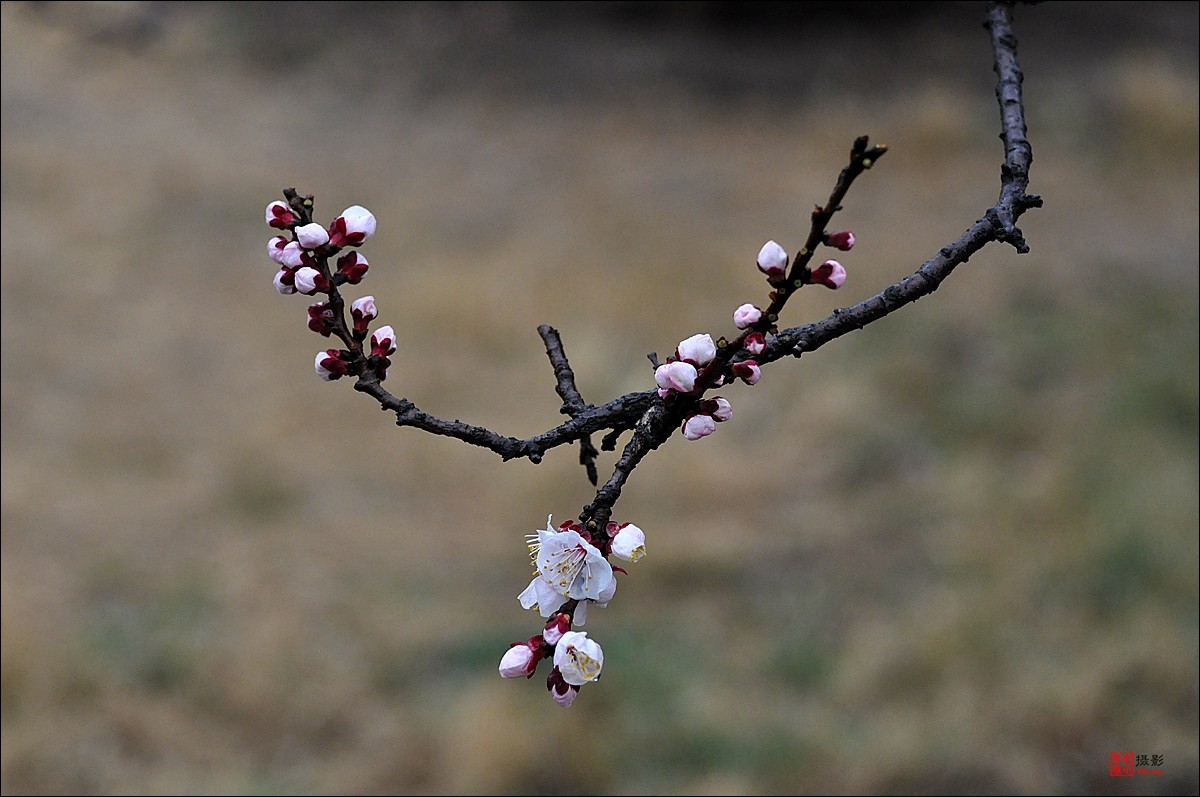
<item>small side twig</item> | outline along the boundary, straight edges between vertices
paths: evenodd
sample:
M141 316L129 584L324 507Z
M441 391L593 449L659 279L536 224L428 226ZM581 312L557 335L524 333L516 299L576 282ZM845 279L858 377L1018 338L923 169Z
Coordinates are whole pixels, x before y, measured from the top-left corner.
M543 341L556 378L556 391L563 401L560 412L573 418L588 408L577 388L573 371L563 349L561 338L557 330L548 325L540 325L537 330ZM595 461L599 453L592 442L590 434L585 434L580 439L580 464L584 467L590 483L595 487L598 482L598 474Z

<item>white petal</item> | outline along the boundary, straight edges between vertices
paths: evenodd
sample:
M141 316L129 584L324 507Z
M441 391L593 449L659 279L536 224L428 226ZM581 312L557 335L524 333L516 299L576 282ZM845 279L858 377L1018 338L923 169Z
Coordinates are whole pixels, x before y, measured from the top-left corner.
M534 578L526 588L518 595L518 599L523 609L531 609L538 605L538 594L536 588L537 582L544 580L539 576Z
M542 616L548 618L552 615L566 602L567 598L539 575L534 577L524 591L517 596L523 608L530 609L537 607Z

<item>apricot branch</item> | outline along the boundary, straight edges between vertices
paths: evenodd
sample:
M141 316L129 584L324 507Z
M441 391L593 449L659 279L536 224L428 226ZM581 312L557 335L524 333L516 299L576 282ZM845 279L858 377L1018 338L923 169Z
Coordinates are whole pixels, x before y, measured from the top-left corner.
M853 232L828 229L854 181L888 151L863 136L856 139L827 201L811 211L809 232L793 260L781 245L769 240L760 250L755 264L769 282L766 308L744 302L732 312L737 333L730 338L699 333L682 340L664 362L650 354L657 389L631 393L595 407L582 398L558 331L547 325L538 326L567 421L526 439L506 436L483 427L435 416L382 387L398 344L394 329L384 324L368 334L379 313L372 296L359 297L347 308L340 289L361 283L370 265L358 249L376 232L376 218L360 205L347 208L326 228L313 221L313 198L285 188L284 199L267 205L266 223L285 233L269 240L267 252L280 267L273 282L280 293L327 296L308 308L308 328L343 345L317 353L313 369L324 380L355 376L355 389L374 398L383 410L394 414L396 423L492 450L504 460L524 458L537 464L550 449L579 442L579 460L593 486L599 482L592 434L603 432L601 449L614 450L621 435L632 432L609 476L575 519L527 536L535 576L518 598L524 608L537 609L546 622L541 632L512 646L499 664L502 677L532 676L541 658L554 660L547 685L556 703L570 705L582 685L598 679L604 660L600 645L575 629L584 624L589 604L605 606L616 593L616 573L627 572L609 563L612 558L631 563L645 555L645 535L635 524L613 522L611 515L628 479L646 456L679 432L687 440L703 439L734 414L729 400L709 392L739 382L754 386L762 377L763 367L786 357L798 357L852 331L860 329L936 290L953 270L990 242L1010 243L1020 254L1030 250L1016 223L1025 211L1042 205L1041 197L1026 193L1033 153L1026 136L1020 71L1009 5L989 2L986 23L993 50L1004 150L998 201L960 235L906 277L850 307L838 309L820 322L779 330L778 319L792 295L809 284L838 290L848 277L845 267L833 258L812 266L820 247L848 253L856 243Z

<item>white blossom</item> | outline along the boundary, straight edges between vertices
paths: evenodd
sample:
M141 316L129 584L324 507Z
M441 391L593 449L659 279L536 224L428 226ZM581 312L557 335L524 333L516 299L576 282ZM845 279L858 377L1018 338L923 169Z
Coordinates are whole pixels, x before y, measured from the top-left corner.
M629 562L636 562L646 554L644 532L634 524L625 524L617 532L612 541L611 548L612 555Z
M597 680L600 676L603 663L603 651L598 643L588 638L586 632L569 631L556 644L553 661L567 684L578 686Z
M614 581L612 568L597 548L585 540L576 530L556 531L552 525L552 519L548 519L547 528L529 536L529 546L537 573L518 598L524 608L537 607L542 616L548 618L570 599L582 601L599 599Z

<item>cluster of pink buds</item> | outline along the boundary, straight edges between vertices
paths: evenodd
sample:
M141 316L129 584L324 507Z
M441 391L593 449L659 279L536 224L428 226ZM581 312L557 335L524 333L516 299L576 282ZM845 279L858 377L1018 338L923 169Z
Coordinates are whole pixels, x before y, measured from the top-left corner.
M700 370L715 359L717 352L717 346L709 334L696 334L679 343L674 354L668 358L667 363L658 367L655 373L655 379L659 389L659 395L665 399L675 394L692 394L696 389L696 382Z
M684 437L689 440L697 440L715 431L715 424L732 418L732 410L728 401L720 397L699 401L704 389L700 382L700 375L716 358L718 347L709 334L700 333L681 341L666 363L656 368L655 377L659 396L669 405L685 397L696 402L688 411L681 426ZM720 372L712 381L713 387L726 382L726 374ZM739 364L730 367L730 372L735 375Z
M610 556L632 564L645 555L645 534L634 524L608 522L604 534L592 535L575 521L566 521L556 529L548 518L547 528L526 537L535 572L528 587L517 596L523 608L537 610L547 620L541 633L520 642L514 642L501 659L498 672L505 678L532 677L541 659L552 659L552 669L546 685L556 703L564 707L571 705L581 686L599 679L603 663L603 651L598 643L572 628L584 625L589 603L604 608L616 593L615 572L626 572L608 562Z
M378 315L373 296L364 296L351 304L352 325L348 326L338 312L341 302L334 291L342 284L358 285L370 268L367 259L358 251L342 253L343 249L363 245L376 231L376 219L370 211L357 205L347 208L326 227L304 219L312 202L305 200L295 207L284 201L274 201L267 205L265 213L267 225L292 234L290 238L278 234L267 242L267 253L280 268L272 281L280 294L329 295L329 300L314 303L308 307L308 328L325 337L336 335L346 345L346 349L328 349L317 354L313 367L318 376L327 381L372 370L380 380L385 378L391 355L396 351L396 335L391 326L380 327L370 337L369 354L365 346L370 324ZM336 257L335 266L329 264Z
M761 378L761 368L756 358L767 349L766 335L776 333L774 312L781 304L778 299L786 290L790 257L784 248L771 239L761 248L755 263L775 289L771 292L772 308L770 313L751 303L742 304L733 313L734 326L743 333L738 340L745 353L736 362L728 355L720 361L729 365L712 364L718 353L718 346L708 334L699 334L682 341L667 362L656 369L655 378L659 395L667 406L683 399L689 402L681 430L687 440L699 440L715 431L716 424L733 417L729 401L718 396L705 400L702 395L709 387L718 387L733 379L739 379L748 385L755 385ZM798 273L794 275L796 288L806 284L820 284L832 289L838 289L846 279L845 268L835 260L827 260L813 270L806 266L809 253L805 250L803 261L797 264ZM852 231L823 233L822 243L842 251L849 251L856 241ZM722 338L719 347L729 345Z

